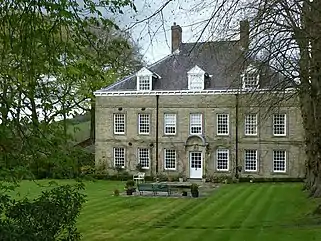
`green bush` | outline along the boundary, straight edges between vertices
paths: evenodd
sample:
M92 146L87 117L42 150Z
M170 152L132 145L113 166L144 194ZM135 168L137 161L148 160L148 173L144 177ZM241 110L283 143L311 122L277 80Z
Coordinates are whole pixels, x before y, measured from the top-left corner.
M0 240L6 241L7 240L41 241L68 240L73 241L80 240L80 235L76 227L76 219L78 216L83 203L85 202L85 196L79 192L85 187L81 184L70 186L72 185L59 186L48 191L44 191L41 196L33 200L30 200L26 198L22 200L13 200L10 196L0 192Z

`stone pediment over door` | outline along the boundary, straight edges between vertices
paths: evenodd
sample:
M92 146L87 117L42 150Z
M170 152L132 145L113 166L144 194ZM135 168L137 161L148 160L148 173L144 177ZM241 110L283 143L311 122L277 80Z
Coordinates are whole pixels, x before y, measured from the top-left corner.
M201 135L191 135L186 139L185 144L185 149L188 150L202 151L203 150L208 146L208 142L207 144L205 137Z

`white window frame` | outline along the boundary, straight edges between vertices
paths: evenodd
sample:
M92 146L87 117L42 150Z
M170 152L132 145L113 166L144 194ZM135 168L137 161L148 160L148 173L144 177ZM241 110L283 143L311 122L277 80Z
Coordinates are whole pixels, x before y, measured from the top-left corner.
M126 151L124 147L114 147L113 149L113 153L114 167L116 167L116 163L119 162L123 162L123 165L120 165L121 168L125 168L126 162ZM124 153L119 153L123 155L121 157L117 156L117 151L121 151Z
M165 113L164 116L164 134L167 135L176 135L176 131L177 127L176 128L177 122L177 115L174 113ZM174 128L174 132L167 132L167 128Z
M287 154L286 150L273 150L273 172L276 173L286 173L287 168L286 164L287 166ZM284 170L275 170L275 162L284 162ZM284 152L284 160L283 160L276 158L276 153L278 153L279 152Z
M139 75L141 76L137 76L138 80L138 90L141 91L148 91L152 90L152 76L150 75ZM142 84L142 80L143 81L145 82L143 86ZM141 87L145 86L144 87L144 88Z
M228 136L229 134L229 114L225 113L217 113L216 119L217 119L216 123L217 125L216 132L217 130L217 135L222 136ZM219 117L221 116L227 116L227 133L223 132L225 133L220 132L219 127L223 125L222 123L218 123L220 122Z
M204 74L189 74L188 79L189 77L188 88L190 90L204 90Z
M141 165L141 168L144 169L149 169L150 167L150 149L148 148L138 148L137 153L138 159L138 163L142 164L142 163L146 164L146 161L147 159L147 164L149 165L145 166L147 165ZM146 160L144 159L146 158Z
M245 119L245 123L244 127L245 135L248 136L257 136L258 134L258 129L257 122L258 124L257 118L257 114L246 114ZM254 129L254 133L251 133L253 129ZM253 122L253 117L255 117L254 120Z
M244 152L244 171L247 172L257 172L258 168L258 151L254 149L245 149ZM255 163L255 169L251 169L247 168L247 163L250 163L248 162ZM251 154L255 154L254 158L252 158L253 155ZM251 167L251 164L250 165Z
M152 89L153 72L152 72L145 67L142 68L142 69L138 71L136 75L136 79L137 91L151 91ZM144 80L146 82L144 86L145 86L145 88L141 88L141 80Z
M113 114L114 126L114 134L125 134L126 124L126 117L124 113L115 113ZM123 131L117 131L121 124L122 126L123 124ZM118 121L122 120L117 117L122 116L123 120L123 123L119 123Z
M250 64L246 70L245 70L241 76L242 80L242 88L248 90L255 89L259 88L259 74L258 70L251 65ZM252 80L248 80L248 78L252 78Z
M146 113L139 113L138 116L138 133L141 135L149 135L150 133L150 114ZM143 116L147 117L148 115L148 122L146 123L141 121L143 121ZM143 125L147 125L145 126L146 130L148 127L148 132L142 132L143 126Z
M189 129L191 131L189 131L191 135L202 135L203 131L203 114L201 113L191 113L190 116L190 120L189 124L190 122ZM199 116L200 118L200 122L196 123L195 121L194 123L195 118L193 121L193 116ZM200 128L200 132L194 133L192 132L192 128Z
M219 171L229 171L229 158L230 160L229 155L229 149L217 149L216 152L216 170ZM227 168L225 169L219 168L219 162L222 162L225 161L227 162ZM227 159L226 160L224 159L219 160L219 154L225 154L227 155Z
M204 90L204 81L205 83L204 77L205 71L200 68L196 64L192 69L187 72L188 76L188 89L191 90Z
M167 170L176 170L177 160L177 153L175 149L164 149L164 169ZM173 164L174 162L174 167L166 167L169 166L173 166L170 164ZM168 164L170 165L167 165Z
M273 114L273 135L276 136L286 136L287 134L287 115L285 113L282 113L278 114ZM282 134L276 133L276 129L279 128L280 128L281 124L278 123L278 124L275 123L276 119L275 120L276 116L284 116L284 125L283 123L284 133Z

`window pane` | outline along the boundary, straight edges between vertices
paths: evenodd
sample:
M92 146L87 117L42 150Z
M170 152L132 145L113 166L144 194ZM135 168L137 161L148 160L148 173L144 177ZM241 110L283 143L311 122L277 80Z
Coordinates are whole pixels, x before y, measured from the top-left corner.
M202 90L203 88L204 78L203 74L189 74L190 82L190 90Z
M117 134L124 134L125 132L125 114L114 114L114 133Z
M245 171L257 171L257 150L245 150Z
M276 172L285 172L286 170L286 151L282 150L274 150L273 153L273 171Z
M248 88L252 89L253 88L257 88L258 86L258 77L257 73L251 73L247 72L249 73L245 73L243 77L243 86L244 88Z
M150 115L148 114L139 114L139 134L149 134L150 130Z
M228 114L217 114L217 134L220 135L228 135L229 133L229 118Z
M139 90L148 90L152 89L150 87L150 76L140 76L139 79Z
M165 151L164 155L165 163L165 169L176 169L176 150L170 149L166 149L163 151Z
M176 134L176 114L164 114L164 128L165 126L164 130L165 134Z
M228 171L229 164L229 150L223 149L218 149L217 152L217 157L216 155L217 161L217 170L222 171Z
M190 134L202 134L202 114L190 114Z
M145 148L141 149L138 149L138 163L141 164L141 167L147 169L149 168L149 149Z
M245 134L248 135L257 135L257 115L255 114L248 114L247 116L246 114L245 121Z
M275 114L273 117L273 131L274 135L285 135L286 133L286 115L284 114Z
M123 148L114 148L114 166L116 167L120 167L124 168L125 166L125 149Z

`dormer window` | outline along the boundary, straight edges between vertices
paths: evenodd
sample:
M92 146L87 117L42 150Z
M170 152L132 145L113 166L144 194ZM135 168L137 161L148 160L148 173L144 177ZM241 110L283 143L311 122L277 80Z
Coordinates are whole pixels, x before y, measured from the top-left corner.
M145 76L138 76L138 90L142 91L151 90L151 83L150 79L151 77L147 75Z
M138 71L136 75L137 79L137 90L140 91L148 91L152 90L152 83L153 73L145 67L144 67L139 71Z
M137 81L136 85L137 87L137 91L151 91L153 88L153 80L156 81L156 80L162 78L156 73L154 73L145 67L144 67L139 71L137 72L136 77Z
M259 74L257 70L253 66L249 66L242 75L242 85L243 89L257 89L259 86Z
M201 69L201 68L196 65L196 66L191 69L187 74L188 74L188 89L191 90L203 90L204 88L204 77L205 71Z

